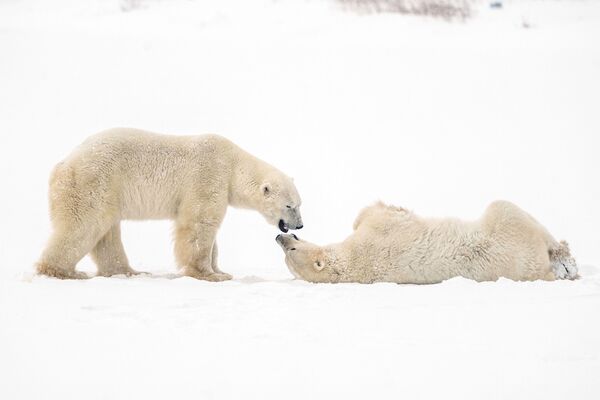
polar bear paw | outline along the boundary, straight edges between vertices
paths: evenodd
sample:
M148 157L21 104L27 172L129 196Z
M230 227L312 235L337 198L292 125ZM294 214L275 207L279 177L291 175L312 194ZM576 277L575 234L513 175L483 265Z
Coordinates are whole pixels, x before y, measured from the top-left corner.
M574 279L577 277L578 271L577 265L575 259L571 255L568 243L563 240L555 248L551 249L549 253L551 266L556 279Z
M86 273L78 271L74 269L70 270L65 269L56 267L45 263L38 263L36 266L36 270L38 274L56 278L61 279L89 279L89 277Z
M194 268L187 267L184 271L184 275L191 277L196 279L209 281L213 282L217 282L229 280L233 279L232 275L226 273L220 272L205 273Z
M217 282L229 280L233 279L232 275L225 273L214 273L212 274L205 276L207 277L200 278L208 281Z
M572 257L566 258L568 259L552 260L551 265L556 279L574 279L577 277L578 269L575 261Z

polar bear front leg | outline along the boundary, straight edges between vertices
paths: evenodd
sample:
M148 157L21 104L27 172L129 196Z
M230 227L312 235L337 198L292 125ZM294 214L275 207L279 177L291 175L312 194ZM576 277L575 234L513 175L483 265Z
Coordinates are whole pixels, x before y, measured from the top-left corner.
M231 275L218 272L213 270L212 263L212 258L213 248L218 227L213 224L200 222L190 224L177 221L175 231L175 253L177 264L182 270L183 274L198 279L212 281L222 281L232 279Z
M233 277L229 274L222 272L218 266L218 248L216 240L213 244L211 259L211 265L214 272L217 273L226 275L230 276L230 280Z

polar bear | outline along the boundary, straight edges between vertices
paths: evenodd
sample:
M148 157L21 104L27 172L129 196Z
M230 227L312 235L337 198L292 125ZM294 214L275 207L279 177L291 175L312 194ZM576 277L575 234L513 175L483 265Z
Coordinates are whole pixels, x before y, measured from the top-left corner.
M472 222L465 222L454 219L432 219L420 217L405 209L378 203L363 210L355 221L353 234L341 243L321 247L299 239L295 234L278 235L276 239L285 252L285 261L291 273L298 278L313 282L357 282L361 283L386 282L424 284L437 283L450 278L460 276L478 281L494 281L501 277L517 280L537 280L574 279L577 275L577 265L571 256L566 242L557 242L544 227L528 214L510 202L496 201L491 204L479 220Z
M38 273L59 278L86 278L86 274L76 271L76 263L89 252L98 267L98 275L105 276L136 273L129 265L120 237L120 220L170 219L175 221L174 248L177 263L183 274L203 280L216 281L231 279L231 275L221 272L217 265L217 247L215 236L229 206L258 210L270 224L277 225L284 233L291 229L300 229L303 225L300 212L301 199L292 180L274 167L249 154L225 138L216 135L184 136L162 135L129 128L114 128L91 136L55 167L51 175L49 189L50 214L53 232L36 267Z

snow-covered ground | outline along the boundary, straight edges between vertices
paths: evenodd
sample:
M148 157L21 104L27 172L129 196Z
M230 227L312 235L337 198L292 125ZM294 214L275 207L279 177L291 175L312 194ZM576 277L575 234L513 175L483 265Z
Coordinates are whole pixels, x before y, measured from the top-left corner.
M473 17L463 22L388 14L362 15L343 10L330 0L165 1L151 0L0 0L0 183L0 399L261 398L400 398L597 399L600 395L600 244L596 227L600 226L600 156L600 1L503 1L502 9L491 9L484 0L474 7ZM430 286L392 285L318 285L292 280L273 237L278 233L254 212L230 210L219 236L221 269L236 276L232 282L210 283L175 276L169 222L125 223L124 243L132 266L154 275L125 279L96 278L86 281L60 281L31 276L32 266L49 234L46 196L48 175L52 166L88 135L111 126L132 126L167 133L220 133L294 177L303 199L304 228L298 235L319 244L339 241L350 233L352 222L360 208L378 199L410 208L423 215L476 218L490 201L501 198L514 201L539 219L559 239L567 239L582 268L578 281L475 283L461 278ZM86 258L80 266L92 274L94 265Z

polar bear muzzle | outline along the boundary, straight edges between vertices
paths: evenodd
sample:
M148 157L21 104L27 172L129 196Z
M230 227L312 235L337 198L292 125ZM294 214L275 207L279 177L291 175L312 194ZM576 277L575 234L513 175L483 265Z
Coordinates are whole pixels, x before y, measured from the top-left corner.
M279 229L284 233L286 233L290 230L288 229L302 229L303 227L303 225L301 223L292 227L286 222L282 219L280 219L278 225Z
M284 218L280 218L278 223L278 227L283 233L287 233L290 229L294 230L303 228L302 218L301 217L298 208L294 208L288 207L286 210Z

